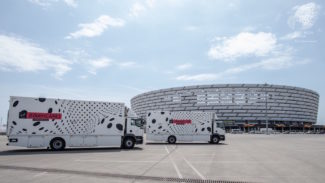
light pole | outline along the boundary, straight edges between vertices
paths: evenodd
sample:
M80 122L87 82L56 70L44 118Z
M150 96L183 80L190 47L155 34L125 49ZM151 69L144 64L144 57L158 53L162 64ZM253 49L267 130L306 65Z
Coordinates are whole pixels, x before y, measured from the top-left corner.
M267 87L267 83L265 83L265 112L266 126L266 134L269 135L268 124L268 96Z

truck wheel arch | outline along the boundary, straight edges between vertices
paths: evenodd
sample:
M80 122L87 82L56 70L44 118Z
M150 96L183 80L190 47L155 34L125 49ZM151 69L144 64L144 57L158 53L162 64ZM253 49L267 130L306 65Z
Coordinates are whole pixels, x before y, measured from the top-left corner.
M126 134L123 139L122 142L122 148L131 149L134 147L136 140L135 135L131 134ZM128 147L127 146L126 144L125 144L127 140L128 140L131 139L133 143L133 145Z
M214 134L210 136L212 137L211 138L210 143L214 144L218 144L220 140L220 138L219 134Z
M136 140L136 138L134 134L126 134L123 138L123 140L127 138L133 138L131 139Z
M177 140L176 136L172 135L171 135L167 138L167 142L170 144L175 144Z
M60 137L56 137L52 138L49 144L49 146L50 146L52 150L63 150L65 148L66 144L66 142L64 138ZM57 147L55 143L57 143L58 146ZM62 143L62 145L61 145L58 143Z

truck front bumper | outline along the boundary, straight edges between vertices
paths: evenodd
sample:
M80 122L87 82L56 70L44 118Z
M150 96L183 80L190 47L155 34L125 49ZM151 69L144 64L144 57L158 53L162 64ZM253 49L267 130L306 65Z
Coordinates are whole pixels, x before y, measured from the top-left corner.
M136 141L136 144L143 144L143 136L137 136L135 137Z

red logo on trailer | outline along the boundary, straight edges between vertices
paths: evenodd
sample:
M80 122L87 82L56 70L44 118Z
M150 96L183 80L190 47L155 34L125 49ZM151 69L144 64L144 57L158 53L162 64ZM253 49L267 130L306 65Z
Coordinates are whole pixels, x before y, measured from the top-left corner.
M33 112L21 111L19 114L19 118L32 119L34 121L41 121L54 120L58 120L62 118L62 114L60 113L49 113Z
M32 112L27 112L26 117L28 119L38 120L42 119L44 120L57 119L57 120L62 118L62 114L60 113L48 113Z
M180 125L190 124L193 122L189 119L173 119L172 122L173 124Z

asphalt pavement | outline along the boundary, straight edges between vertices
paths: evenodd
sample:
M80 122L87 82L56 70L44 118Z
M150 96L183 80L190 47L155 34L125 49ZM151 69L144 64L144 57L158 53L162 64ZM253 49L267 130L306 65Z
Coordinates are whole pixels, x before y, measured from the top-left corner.
M7 141L6 136L0 136L0 183L19 182L49 182L53 183L70 182L161 182L165 181L172 182L229 182L233 181L242 182L325 182L325 135L295 134L275 134L271 135L253 134L226 134L226 141L217 145L202 143L180 143L175 145L151 143L137 146L132 150L125 150L117 148L70 148L59 152L42 149L29 149L21 147L10 147L6 146Z

